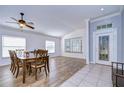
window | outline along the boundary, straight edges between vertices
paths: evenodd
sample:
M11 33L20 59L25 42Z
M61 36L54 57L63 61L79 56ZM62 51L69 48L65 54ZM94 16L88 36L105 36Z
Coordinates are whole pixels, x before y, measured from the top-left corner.
M46 50L48 50L48 53L55 53L55 42L53 41L46 41Z
M97 30L105 29L110 28L112 28L112 23L108 24L106 24L97 26Z
M75 38L65 39L65 52L74 53L82 53L82 38L81 37L77 37Z
M107 28L112 28L112 22L111 24L107 24Z
M15 37L7 36L2 36L2 57L9 57L9 55L8 50L12 50L21 49L26 49L26 39L24 38Z

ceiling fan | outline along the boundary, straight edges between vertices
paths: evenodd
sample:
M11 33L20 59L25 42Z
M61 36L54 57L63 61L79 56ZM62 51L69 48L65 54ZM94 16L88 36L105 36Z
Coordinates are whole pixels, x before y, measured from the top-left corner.
M15 23L19 25L21 29L22 28L27 27L33 29L35 28L32 26L30 26L35 24L32 22L28 22L23 19L24 13L21 12L20 15L21 15L21 19L18 20L12 17L9 17L15 21L16 22L6 22L9 23Z

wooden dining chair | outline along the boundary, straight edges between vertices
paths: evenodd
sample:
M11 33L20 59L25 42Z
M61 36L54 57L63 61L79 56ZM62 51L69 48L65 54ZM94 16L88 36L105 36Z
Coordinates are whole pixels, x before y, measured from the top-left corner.
M23 64L19 58L18 60L17 54L14 50L13 52L14 56L14 61L16 74L16 78L17 78L21 68L22 68ZM27 71L29 71L31 64L29 63L33 61L34 63L34 60L33 60L28 60L26 63L26 67ZM30 56L30 52L26 52L26 56L28 53L28 56Z
M27 64L27 69L29 72L29 76L32 72L31 67L31 63L34 64L32 63L36 61L33 59L29 60L27 60L26 64L27 62L26 66ZM24 52L26 57L30 57L31 55L35 56L36 54L36 50L32 51L26 51Z
M11 50L9 50L9 52L11 63L10 70L14 75L15 66L14 62L14 58L13 51Z
M43 59L46 64L47 70L49 73L49 61L48 50L43 50Z
M22 66L21 62L20 61L17 57L17 55L15 51L13 50L9 50L10 57L11 61L11 65L10 69L12 72L14 76L16 72L16 78L17 78L19 71L19 70Z
M16 77L17 79L20 69L21 67L22 69L22 64L20 60L19 60L15 51L13 51L14 61L15 67Z
M46 64L46 66L48 73L50 72L49 63L49 59L48 50L40 49L37 50L42 51L43 59Z
M36 50L35 53L36 60L35 61L32 65L31 63L31 68L35 69L35 80L37 80L37 70L43 68L44 68L46 76L47 78L47 74L46 61L45 63L43 56L44 58L44 54L42 53L45 53L41 50Z

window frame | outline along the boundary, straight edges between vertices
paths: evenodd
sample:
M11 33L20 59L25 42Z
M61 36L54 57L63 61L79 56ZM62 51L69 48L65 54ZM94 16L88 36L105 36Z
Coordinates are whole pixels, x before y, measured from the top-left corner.
M1 49L2 51L1 50L2 54L1 52L2 56L1 58L9 58L9 56L7 57L8 56L4 57L3 54L3 50L4 46L3 45L4 41L4 37L8 37L17 38L21 38L25 39L25 51L27 48L27 41L25 37L18 36L10 35L2 35L2 45Z
M56 51L56 42L55 41L47 40L46 39L45 44L45 49L48 50L48 54L54 54ZM46 44L47 41L50 42L54 42L54 52L49 52L49 50L47 48L47 42Z

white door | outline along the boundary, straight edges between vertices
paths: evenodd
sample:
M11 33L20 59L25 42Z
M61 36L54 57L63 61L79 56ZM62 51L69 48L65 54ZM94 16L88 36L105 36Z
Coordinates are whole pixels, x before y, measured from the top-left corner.
M116 61L117 59L117 55L116 48L117 50L116 44L117 44L115 39L117 38L113 36L115 36L113 32L111 30L110 32L104 33L96 33L95 36L95 52L94 50L95 54L95 63L103 64L107 65L111 65L112 60L113 61Z

